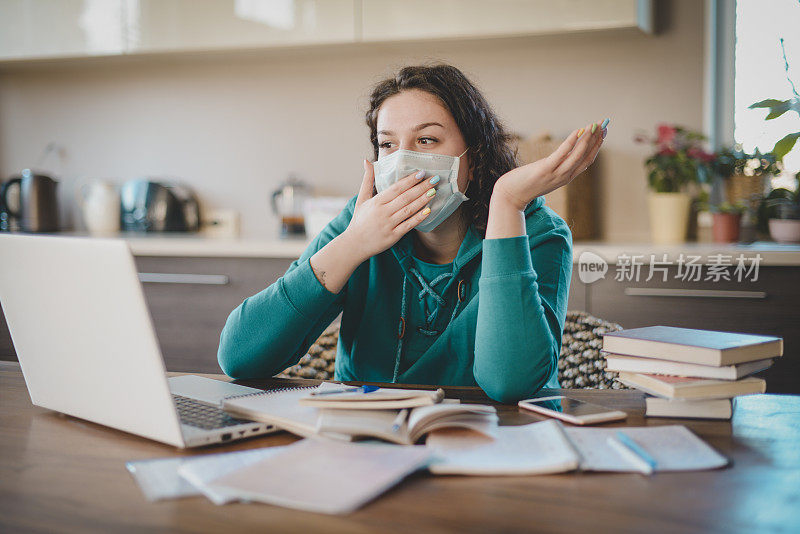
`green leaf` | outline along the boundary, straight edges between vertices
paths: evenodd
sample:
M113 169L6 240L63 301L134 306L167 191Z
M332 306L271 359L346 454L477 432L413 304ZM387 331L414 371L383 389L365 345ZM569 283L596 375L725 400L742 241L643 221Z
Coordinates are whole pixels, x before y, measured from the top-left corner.
M798 138L800 138L800 132L795 132L787 135L776 143L772 151L777 160L782 160L785 155L792 150Z
M781 104L786 103L789 101L784 101L773 99L765 99L765 100L752 104L748 107L749 109L762 108L771 108L775 106Z
M785 113L790 109L790 101L786 101L771 107L769 112L765 119L766 120L770 120L779 117Z

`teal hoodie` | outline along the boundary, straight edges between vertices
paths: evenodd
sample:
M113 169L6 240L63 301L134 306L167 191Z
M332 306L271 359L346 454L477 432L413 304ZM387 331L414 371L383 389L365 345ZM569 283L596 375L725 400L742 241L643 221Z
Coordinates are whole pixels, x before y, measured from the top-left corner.
M229 316L221 334L218 361L225 374L237 379L269 377L296 363L337 316L342 313L334 376L335 380L467 386L480 386L494 401L513 402L533 396L541 387L558 387L557 369L572 269L572 235L566 223L538 197L525 208L526 236L483 240L471 224L452 264L428 265L413 256L413 235L407 234L393 246L359 265L339 294L332 293L319 282L310 265L309 258L349 226L357 196L352 197L344 210L317 235L302 254L275 283L243 301Z

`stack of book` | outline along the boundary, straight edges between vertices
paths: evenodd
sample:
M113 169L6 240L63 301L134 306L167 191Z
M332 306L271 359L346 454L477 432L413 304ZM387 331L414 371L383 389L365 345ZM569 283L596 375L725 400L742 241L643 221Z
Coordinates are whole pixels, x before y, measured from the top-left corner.
M603 353L607 362L606 370L618 372L620 382L653 395L646 398L646 416L728 419L732 416L733 408L732 400L735 396L765 392L766 384L763 379L751 376L770 367L774 358L783 354L783 339L778 337L661 326L651 326L608 333L603 336Z

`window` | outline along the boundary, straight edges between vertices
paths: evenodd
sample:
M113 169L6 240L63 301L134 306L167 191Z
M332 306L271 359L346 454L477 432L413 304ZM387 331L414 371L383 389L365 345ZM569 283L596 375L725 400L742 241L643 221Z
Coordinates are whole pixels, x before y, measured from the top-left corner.
M764 153L774 148L775 143L789 133L800 131L800 116L791 110L775 120L764 121L768 110L747 108L752 104L768 98L784 100L799 96L788 79L780 39L783 38L786 58L789 66L788 76L799 91L800 89L800 0L736 0L735 88L734 137L736 143L741 143L745 151L750 152L757 148ZM794 174L800 171L800 142L784 159L784 173L773 180L773 185L794 187Z

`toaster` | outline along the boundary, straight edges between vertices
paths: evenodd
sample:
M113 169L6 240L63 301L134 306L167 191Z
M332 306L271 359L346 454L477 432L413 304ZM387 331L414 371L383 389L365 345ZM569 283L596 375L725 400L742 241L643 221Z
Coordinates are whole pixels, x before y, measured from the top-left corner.
M137 232L197 232L200 228L200 214L199 203L195 194L188 186L172 182L158 182L144 179L126 181L120 189L121 217L121 230Z

